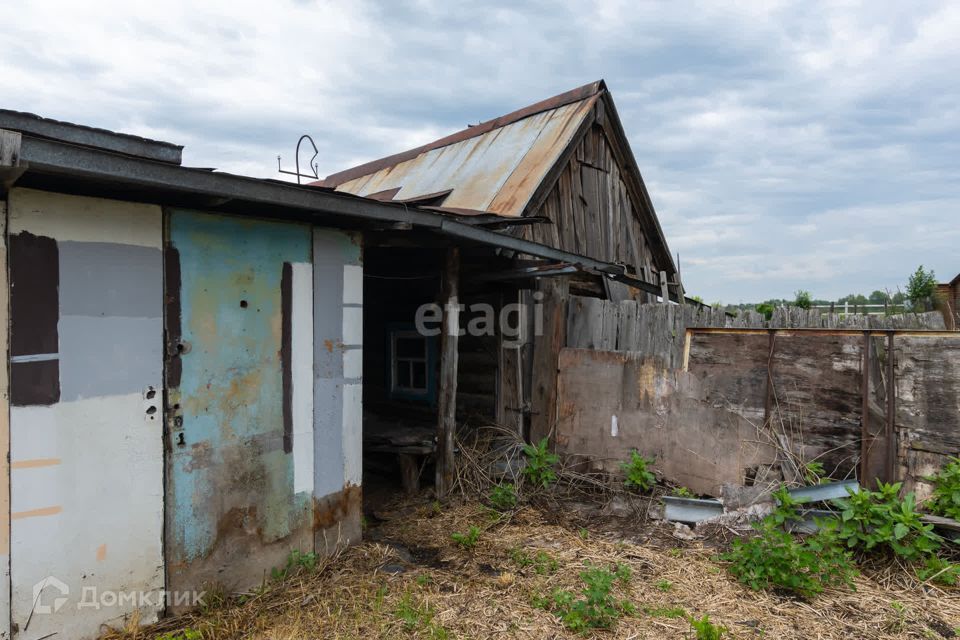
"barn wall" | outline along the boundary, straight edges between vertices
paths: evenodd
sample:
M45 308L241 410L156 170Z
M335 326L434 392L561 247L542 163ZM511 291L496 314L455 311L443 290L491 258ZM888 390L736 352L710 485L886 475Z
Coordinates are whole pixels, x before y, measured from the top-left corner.
M773 337L766 327L838 324L835 317L783 312L767 323L757 318L758 331L737 332L738 327L686 334L689 326L737 324L745 320L672 305L638 305L630 301L618 303L573 296L568 303L566 348L560 352L556 432L559 449L599 460L598 466L613 472L633 447L656 459L669 480L714 495L722 482L742 483L759 478L797 477L797 467L751 450L747 456L743 445L758 442L777 448L787 447L799 460L820 462L833 479L886 477L889 444L885 435L889 381L886 366L893 357L897 408L895 428L899 441L897 478L924 494L923 478L944 465L947 456L960 453L960 334L924 332L896 334L893 355L887 352L887 335L871 336L867 383L867 447L863 446L865 340L863 334L835 334L782 330ZM884 318L850 318L843 320L853 328L922 328L943 323L938 313ZM768 416L773 429L763 426Z
M632 265L640 275L645 267L649 273L672 267L656 264L649 244L651 240L646 236L622 175L622 170L615 158L602 126L594 124L583 138L558 178L557 182L537 211L532 214L549 218L553 223L525 226L523 238L600 260Z
M53 633L76 638L97 636L101 623L115 623L138 608L143 623L156 619L164 586L161 539L163 518L161 373L162 369L162 217L159 207L16 189L9 196L11 323L11 577L13 588L12 622L20 628L18 638L39 638ZM149 594L146 602L136 594Z
M619 473L621 464L635 449L656 460L655 468L668 479L701 494L717 495L723 482L743 484L744 469L773 463L773 450L758 441L754 425L736 411L708 400L709 387L695 377L668 367L662 360L631 353L564 348L560 353L556 445L565 453L584 456L594 470Z
M923 479L945 466L949 457L960 455L960 333L957 338L903 336L896 339L896 353L897 373L896 377L897 401L896 423L899 435L900 476L908 487L915 488L920 496L927 496L932 488Z

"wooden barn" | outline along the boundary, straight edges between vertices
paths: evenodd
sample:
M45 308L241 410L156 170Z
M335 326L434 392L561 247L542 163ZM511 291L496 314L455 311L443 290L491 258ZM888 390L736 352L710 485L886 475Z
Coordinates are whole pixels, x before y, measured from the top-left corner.
M445 460L452 465L452 426L495 421L535 440L549 433L555 421L558 356L565 343L568 298L571 294L616 300L685 300L676 267L611 96L603 81L597 81L406 151L333 174L315 185L369 198L415 206L562 251L567 257L550 259L503 248L438 246L414 230L391 228L364 235L364 423L365 460L388 464L396 458L409 491L433 452L435 432L439 450L436 480L443 493ZM449 302L452 295L463 305L460 336L422 336L415 326L417 310L428 304ZM494 332L469 331L487 305L494 308L499 321ZM374 484L365 480L365 491L372 494Z

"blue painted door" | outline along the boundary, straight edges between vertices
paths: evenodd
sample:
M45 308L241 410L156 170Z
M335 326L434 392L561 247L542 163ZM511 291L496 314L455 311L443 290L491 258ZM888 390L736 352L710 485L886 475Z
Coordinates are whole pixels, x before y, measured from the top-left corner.
M166 550L168 563L168 589L175 592L202 588L205 583L216 582L233 589L259 584L268 568L281 564L291 548L312 549L310 494L295 494L291 426L291 332L293 308L291 274L309 266L311 255L311 228L300 224L235 218L180 210L168 211L166 264L167 434Z

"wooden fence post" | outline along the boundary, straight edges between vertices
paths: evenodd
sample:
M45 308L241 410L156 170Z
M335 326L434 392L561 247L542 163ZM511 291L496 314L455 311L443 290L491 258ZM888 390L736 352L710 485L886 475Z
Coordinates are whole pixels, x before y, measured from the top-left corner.
M438 499L444 497L450 490L452 483L454 463L454 438L456 414L456 402L458 359L459 315L459 271L460 263L459 248L448 248L443 283L443 300L440 369L438 384L438 409L435 488Z

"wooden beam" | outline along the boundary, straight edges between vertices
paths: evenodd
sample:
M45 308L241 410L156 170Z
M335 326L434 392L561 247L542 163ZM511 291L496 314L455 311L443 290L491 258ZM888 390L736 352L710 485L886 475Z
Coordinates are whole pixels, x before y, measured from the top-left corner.
M447 250L443 282L440 369L438 384L438 407L436 469L435 483L437 498L445 497L450 490L452 485L454 462L454 442L458 361L459 310L459 278L460 260L459 249L455 247Z
M660 271L659 276L661 291L662 303L669 303L670 299L669 290L668 280L666 271Z
M557 417L557 405L559 358L560 351L567 345L567 304L569 297L569 283L565 280L552 279L539 281L538 286L543 295L541 312L542 326L534 329L533 336L531 407L530 441L537 442L553 433Z
M6 130L0 129L0 167L15 167L19 165L19 161L22 137L20 133Z
M896 462L898 455L898 447L897 436L895 428L896 414L895 354L895 335L892 331L888 334L887 345L887 398L886 442L887 446L886 473L886 482L891 483L897 481Z
M873 484L868 477L869 471L869 454L872 437L869 430L869 419L870 379L870 365L872 340L869 332L864 332L862 351L862 390L861 447L860 472L860 485L868 488Z

